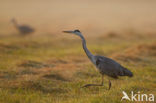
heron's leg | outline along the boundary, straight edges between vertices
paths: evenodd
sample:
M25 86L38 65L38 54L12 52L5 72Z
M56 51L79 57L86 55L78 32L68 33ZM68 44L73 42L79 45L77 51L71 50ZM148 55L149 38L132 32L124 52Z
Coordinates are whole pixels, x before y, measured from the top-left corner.
M101 84L87 84L81 87L81 88L85 87L94 86L103 86L103 82L104 78L103 79L104 76L102 74L102 80Z
M103 87L104 79L104 75L102 75L102 80L101 84Z
M108 90L110 90L111 86L111 81L109 79L109 86Z

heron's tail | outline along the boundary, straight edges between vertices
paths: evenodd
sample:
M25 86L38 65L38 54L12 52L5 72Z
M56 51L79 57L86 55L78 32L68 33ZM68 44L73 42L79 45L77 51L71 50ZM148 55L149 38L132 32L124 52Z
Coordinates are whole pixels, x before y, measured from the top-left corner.
M123 68L123 73L124 75L122 76L126 76L133 77L133 73L129 70L127 68Z

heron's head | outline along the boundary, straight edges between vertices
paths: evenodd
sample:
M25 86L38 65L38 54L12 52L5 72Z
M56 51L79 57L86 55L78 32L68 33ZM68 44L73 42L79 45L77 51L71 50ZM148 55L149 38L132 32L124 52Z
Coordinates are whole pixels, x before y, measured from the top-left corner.
M72 31L62 31L65 33L69 33L79 35L81 35L81 32L79 30L76 30Z
M11 22L16 23L16 19L14 17L13 19L12 17Z

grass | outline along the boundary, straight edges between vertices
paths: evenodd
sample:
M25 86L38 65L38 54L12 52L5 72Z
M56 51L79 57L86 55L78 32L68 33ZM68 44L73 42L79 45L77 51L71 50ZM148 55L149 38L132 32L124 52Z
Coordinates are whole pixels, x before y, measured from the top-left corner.
M0 38L0 103L121 103L122 92L123 90L129 93L132 91L136 92L140 91L141 93L152 94L156 95L156 54L155 43L156 39L152 37L136 39L134 34L134 38L123 37L119 36L114 33L110 33L111 35L106 37L104 36L92 38L87 38L88 47L94 54L98 54L103 55L114 58L120 63L131 70L134 74L134 78L122 77L117 80L111 79L112 83L112 88L108 92L108 77L105 76L104 81L104 87L99 87L79 88L83 85L87 83L99 83L101 79L100 75L93 65L90 62L82 49L80 41L78 38L71 39L66 37L53 37L48 35L40 36L35 36L21 37L15 36L9 37L9 36ZM129 102L125 100L124 102Z

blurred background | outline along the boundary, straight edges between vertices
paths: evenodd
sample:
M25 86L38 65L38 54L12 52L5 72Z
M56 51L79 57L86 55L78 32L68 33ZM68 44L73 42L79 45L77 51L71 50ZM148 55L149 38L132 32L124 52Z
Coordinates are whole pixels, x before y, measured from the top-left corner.
M147 33L156 32L156 5L156 1L154 0L67 0L69 1L61 0L12 0L14 1L6 0L0 0L0 35L6 35L14 33L14 27L9 23L12 18L16 18L20 25L21 24L29 24L36 28L38 33L37 34L47 33L51 33L56 34L61 33L62 30L66 30L79 29L82 31L86 31L88 36L90 34L97 35L103 34L110 31L120 32L133 30L135 31Z
M156 97L156 0L0 0L0 103L121 103L122 91L124 91L129 94L133 91L138 94L154 94ZM88 48L92 53L108 57L114 59L134 73L134 78L122 77L117 80L115 79L111 79L112 87L110 91L107 90L108 86L108 77L104 78L104 86L98 87L84 88L80 89L81 86L87 83L94 83L96 84L101 82L101 78L99 73L88 59L82 47L80 38L73 35L62 33L65 30L74 30L79 29L83 34L86 39ZM126 103L129 101L122 101Z

